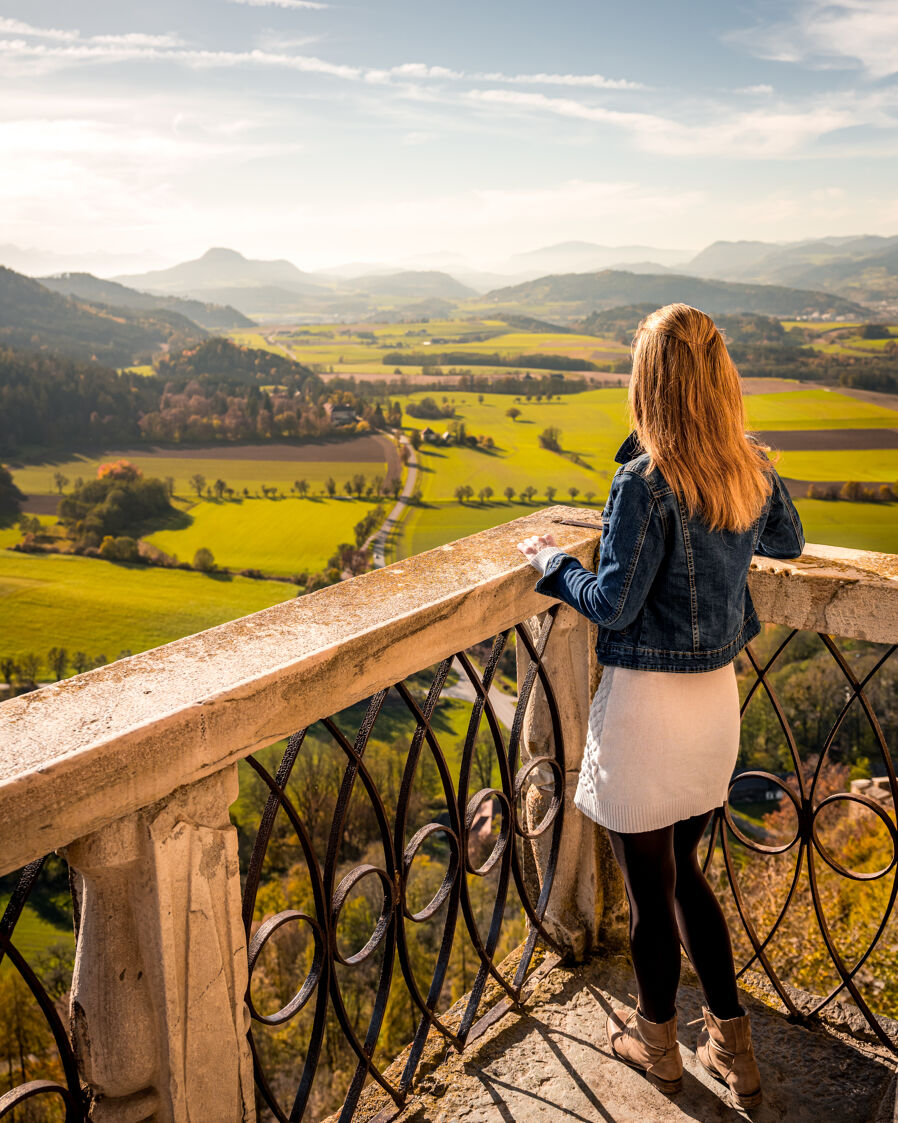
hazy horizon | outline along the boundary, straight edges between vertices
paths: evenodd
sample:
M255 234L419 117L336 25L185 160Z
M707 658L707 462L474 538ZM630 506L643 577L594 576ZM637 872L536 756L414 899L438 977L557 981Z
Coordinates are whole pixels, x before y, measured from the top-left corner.
M694 253L717 239L787 242L814 237L897 232L898 8L889 0L796 0L783 4L752 0L736 9L699 0L675 11L655 0L618 5L495 3L485 8L467 0L448 6L387 0L380 7L313 0L162 0L150 10L128 0L0 0L0 120L5 156L0 177L0 245L13 244L110 275L166 267L222 245L256 259L286 258L307 271L358 261L402 263L447 252L485 269L512 255L567 241L648 245Z

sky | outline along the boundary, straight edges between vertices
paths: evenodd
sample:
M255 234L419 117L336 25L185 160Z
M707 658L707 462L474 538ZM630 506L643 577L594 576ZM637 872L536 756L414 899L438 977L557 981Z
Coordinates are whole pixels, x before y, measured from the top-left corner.
M665 247L691 255L717 238L789 241L825 235L898 234L898 2L894 0L680 0L553 0L154 0L0 0L0 243L32 248L78 264L103 261L109 273L172 264L224 245L256 258L287 258L304 270L357 261L414 263L435 254L457 255L482 268L494 267L509 255L568 240Z

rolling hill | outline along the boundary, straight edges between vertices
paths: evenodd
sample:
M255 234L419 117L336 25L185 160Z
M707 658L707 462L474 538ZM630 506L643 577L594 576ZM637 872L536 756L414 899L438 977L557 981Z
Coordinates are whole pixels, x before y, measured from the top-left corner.
M282 259L269 261L248 259L238 252L227 248L213 248L197 259L182 263L165 270L157 270L138 275L114 277L114 281L133 288L176 295L187 294L194 295L207 289L224 290L274 286L298 293L326 291L307 274L288 261Z
M862 236L846 238L824 238L782 245L759 242L716 242L702 251L683 268L684 272L711 278L777 284L835 292L847 298L864 302L895 302L898 298L898 237Z
M0 344L35 350L55 351L78 359L96 360L115 366L127 365L148 357L166 345L183 346L206 337L206 331L179 313L167 310L145 311L96 305L51 291L40 283L4 267L0 267Z
M807 291L780 286L734 283L675 274L638 274L622 271L606 270L601 272L552 275L521 284L494 290L479 299L479 304L495 309L524 311L549 317L580 318L594 311L627 304L653 304L657 307L675 301L683 301L701 308L713 316L728 313L753 312L793 319L806 317L862 319L869 318L869 309L831 293Z
M54 276L34 278L42 285L52 291L90 302L120 308L132 308L147 311L163 309L175 312L186 317L206 330L214 331L255 326L255 322L232 307L171 296L141 292L118 283L96 277L89 273L70 272Z

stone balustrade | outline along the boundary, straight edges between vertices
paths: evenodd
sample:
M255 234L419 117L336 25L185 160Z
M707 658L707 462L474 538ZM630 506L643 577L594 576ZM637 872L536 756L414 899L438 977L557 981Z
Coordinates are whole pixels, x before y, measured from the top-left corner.
M72 1052L85 1092L69 1087L73 1118L129 1120L255 1119L256 1113L247 993L253 914L243 915L237 837L228 812L238 793L237 762L354 704L373 698L372 722L384 693L423 669L448 663L472 645L516 632L519 702L505 763L520 761L493 794L466 795L470 759L458 791L448 791L449 825L440 827L452 841L456 869L440 902L465 912L462 866L477 797L492 798L507 816L502 876L519 886L531 933L528 962L537 936L570 961L623 941L623 897L603 834L572 807L590 700L601 672L594 659L594 627L572 610L533 591L535 576L514 545L528 535L551 533L562 547L595 569L601 530L595 510L555 506L247 617L40 689L0 705L0 874L16 871L54 851L64 854L73 876L77 946L71 1005ZM749 580L760 618L787 627L893 645L898 637L898 557L810 545L799 561L755 560ZM374 875L384 881L384 912L377 939L394 950L412 920L404 903L404 879L412 860L401 838ZM332 854L320 878L322 959L339 959L333 935L337 904L370 867L335 886ZM24 900L14 897L0 926L0 953L23 971L13 925ZM496 981L493 934L481 942L466 913L465 922L480 960L479 989ZM350 1099L370 1076L385 1083L370 1059L372 1043L356 1041L359 1062ZM365 777L363 741L347 746L346 791ZM477 717L484 715L496 740L488 673L474 685ZM437 972L430 997L419 996L421 1042L436 1024ZM481 1007L478 994L461 1028L439 1027L462 1047ZM268 775L274 813L285 806L284 781ZM417 709L417 744L434 740L427 713ZM524 970L503 985L512 1004L520 996ZM392 1096L401 1100L414 1074L413 1064ZM325 993L326 963L308 987ZM15 1090L0 1099L0 1116L15 1102ZM529 851L519 866L510 837Z

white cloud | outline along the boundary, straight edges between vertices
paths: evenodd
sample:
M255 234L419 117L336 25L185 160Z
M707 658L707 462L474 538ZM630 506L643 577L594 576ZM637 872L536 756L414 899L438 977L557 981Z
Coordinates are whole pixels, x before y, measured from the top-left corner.
M516 85L552 85L612 90L644 89L641 84L624 79L613 79L597 74L575 74L527 73L507 75L499 72L469 72L418 62L401 64L387 68L349 66L288 52L290 47L304 45L312 40L280 38L270 32L263 33L262 47L249 51L212 51L187 48L178 36L135 33L82 37L78 31L41 28L16 20L0 18L0 34L13 35L18 38L0 40L0 52L13 62L17 59L45 72L54 66L82 62L108 63L126 61L176 61L194 67L264 66L309 71L375 84L387 84L393 81L485 81ZM307 0L229 0L233 3L267 6L323 8L328 6ZM57 42L66 46L49 46L34 39Z
M891 0L801 0L791 18L733 33L728 38L743 45L760 57L786 62L801 63L814 67L862 68L874 79L898 73L898 4Z
M568 98L549 97L543 94L495 89L474 89L465 95L469 100L520 112L532 111L614 126L628 132L639 147L651 152L672 156L708 155L735 158L769 158L787 155L823 135L857 123L856 115L848 107L820 105L791 110L787 108L745 112L717 111L711 123L692 124L654 114L617 110Z

